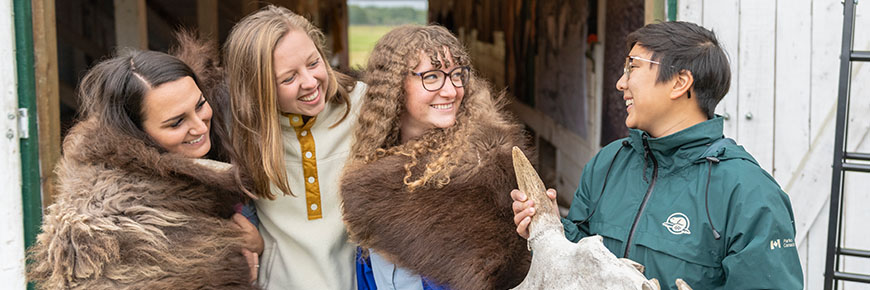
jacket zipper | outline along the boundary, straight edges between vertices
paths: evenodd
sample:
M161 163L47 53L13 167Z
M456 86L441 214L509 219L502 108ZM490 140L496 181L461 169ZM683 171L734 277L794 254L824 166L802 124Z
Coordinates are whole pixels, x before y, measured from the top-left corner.
M643 135L644 158L648 157L652 160L653 166L653 171L651 175L652 179L641 204L638 211L630 230L629 235L626 241L626 245L624 253L624 258L629 258L629 251L632 244L633 237L636 230L636 228L641 216L644 211L655 185L657 177L657 161L651 151L649 147L646 135Z

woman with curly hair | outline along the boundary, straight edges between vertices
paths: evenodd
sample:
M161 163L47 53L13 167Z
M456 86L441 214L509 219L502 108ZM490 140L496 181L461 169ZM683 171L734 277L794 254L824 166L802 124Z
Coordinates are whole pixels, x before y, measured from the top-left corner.
M260 263L260 285L266 289L353 289L354 273L354 246L348 241L345 227L342 221L338 191L338 179L349 153L351 128L356 124L355 104L361 97L367 86L331 69L324 48L324 37L320 30L303 17L283 8L270 5L242 19L232 30L224 46L225 60L233 119L231 143L239 157L238 164L252 176L255 191L259 198L255 202L265 246Z
M228 163L231 153L224 143L226 132L222 125L220 80L222 76L211 60L202 59L210 51L200 46L193 48L183 45L179 55L187 57L188 63L162 52L130 50L96 64L82 79L79 91L81 121L72 128L64 141L64 155L57 166L58 192L55 203L47 208L36 244L30 249L28 278L40 289L255 289L250 283L254 274L242 253L247 244L246 232L259 239L255 229L249 223L250 232L234 227L236 223L248 223L242 216L234 213L233 207L244 199L235 168Z
M511 198L506 193L516 186L511 157L511 146L525 147L526 139L519 125L506 119L486 82L475 75L468 54L454 35L441 26L402 26L391 31L380 39L370 56L364 75L369 88L364 98L349 162L341 182L344 218L352 239L368 250L370 259L358 268L361 289L374 286L381 289L423 289L435 284L455 289L507 289L519 284L527 273L530 257L525 241L517 235L512 221Z

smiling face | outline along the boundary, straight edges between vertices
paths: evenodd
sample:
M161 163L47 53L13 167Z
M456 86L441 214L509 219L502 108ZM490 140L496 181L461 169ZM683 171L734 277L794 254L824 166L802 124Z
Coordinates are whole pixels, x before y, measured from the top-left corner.
M143 100L142 129L163 148L169 152L182 154L187 157L196 158L202 157L208 153L211 147L209 135L212 110L194 81L191 77L184 77L177 80L164 83L148 91Z
M656 81L660 65L641 60L632 61L629 75L623 74L616 84L616 88L624 93L624 98L628 115L625 121L626 127L643 130L651 134L659 133L659 123L668 118L672 103L669 97L672 82L658 83ZM630 52L629 56L651 59L653 53L636 44Z
M299 30L291 30L280 39L275 48L273 55L273 61L277 92L278 107L282 112L314 117L324 109L326 86L328 82L328 76L326 67L321 56L312 40L303 32Z
M456 88L449 78L445 78L445 83L436 91L430 92L424 88L421 76L409 74L405 78L404 82L405 102L404 111L401 115L401 137L403 142L419 136L425 131L432 128L447 128L455 124L456 116L464 95L464 88L460 87ZM413 70L416 74L437 69L432 65L429 57L421 53L418 57L419 64ZM439 58L440 63L451 66L438 68L445 72L450 72L459 66L453 63L446 63L443 59ZM452 60L452 56L448 50L445 54L448 60Z

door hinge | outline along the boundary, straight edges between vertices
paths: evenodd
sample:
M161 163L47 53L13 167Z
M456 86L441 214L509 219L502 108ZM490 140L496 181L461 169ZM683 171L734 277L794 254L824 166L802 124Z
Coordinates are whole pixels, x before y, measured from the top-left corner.
M29 116L27 108L18 108L18 131L20 139L29 139Z

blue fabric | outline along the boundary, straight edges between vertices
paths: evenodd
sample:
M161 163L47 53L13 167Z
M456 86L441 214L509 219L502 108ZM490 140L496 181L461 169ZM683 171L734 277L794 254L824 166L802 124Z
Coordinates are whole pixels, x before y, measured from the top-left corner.
M373 270L371 267L371 262L369 257L361 258L362 250L358 246L356 253L356 274L357 280L358 290L377 290L377 286L375 282Z
M425 277L423 277L422 280L424 290L448 290L451 289L445 286L439 285Z
M367 255L364 259L362 256L362 249L358 247L356 253L356 273L358 290L378 290L377 286L375 282L374 272L372 266L371 260ZM422 277L422 285L424 290L451 290L447 286L439 285L425 277Z
M259 227L259 220L258 218L256 209L252 201L251 203L243 204L241 206L241 211L240 213L248 219L255 227Z

